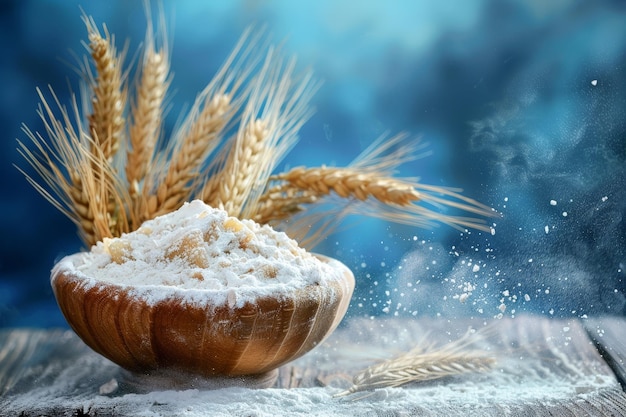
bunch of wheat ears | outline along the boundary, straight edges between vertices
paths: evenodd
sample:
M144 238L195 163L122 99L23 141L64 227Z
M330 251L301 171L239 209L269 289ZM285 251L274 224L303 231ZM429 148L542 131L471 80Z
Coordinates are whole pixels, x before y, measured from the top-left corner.
M185 202L197 198L234 216L281 228L305 247L311 247L330 232L346 214L359 213L417 226L440 222L460 228L490 229L481 218L494 215L491 209L448 188L420 184L416 179L392 177L397 166L415 158L418 144L401 135L377 140L347 167L298 167L279 174L274 173L278 163L297 141L299 129L312 113L309 102L318 85L310 73L296 74L294 59L286 60L260 36L245 33L214 78L199 95L179 125L167 139L164 130L164 117L171 80L169 52L162 12L156 28L149 16L147 33L134 78L124 63L126 54L116 49L115 40L104 25L102 33L92 19L84 15L88 36L86 47L91 55L79 63L85 80L79 99L73 97L67 108L50 88L49 96L38 89L41 102L38 113L45 127L45 135L23 127L30 143L19 142L19 151L38 174L39 180L23 171L30 183L48 200L76 224L84 241L88 245L135 230L145 221L178 209ZM476 218L445 215L438 209L449 205L473 214Z

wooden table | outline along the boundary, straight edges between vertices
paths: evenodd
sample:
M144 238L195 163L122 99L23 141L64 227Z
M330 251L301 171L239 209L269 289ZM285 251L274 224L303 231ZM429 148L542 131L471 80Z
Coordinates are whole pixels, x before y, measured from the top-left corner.
M536 316L522 316L494 321L480 341L480 348L497 359L495 366L489 372L464 374L439 380L383 389L337 398L332 396L351 385L351 377L358 371L380 360L408 350L425 339L440 344L456 339L470 327L482 328L484 320L456 320L421 318L351 318L323 344L305 356L281 368L273 388L261 389L234 387L209 390L195 388L192 380L188 389L174 389L165 385L157 389L146 386L119 367L90 350L69 330L7 329L0 331L0 415L243 415L335 415L520 416L615 416L626 415L626 318L608 317L581 320L552 319Z

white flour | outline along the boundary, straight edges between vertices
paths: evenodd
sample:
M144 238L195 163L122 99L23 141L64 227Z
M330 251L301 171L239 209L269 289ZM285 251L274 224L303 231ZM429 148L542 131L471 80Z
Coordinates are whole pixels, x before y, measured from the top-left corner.
M91 251L64 258L55 268L53 276L61 269L72 269L78 275L94 284L98 281L135 287L134 291L155 301L167 296L162 292L186 291L189 299L205 298L211 294L215 298L227 299L232 304L238 304L250 296L266 294L275 294L312 284L322 284L329 279L335 279L345 273L345 268L337 261L323 261L298 246L296 242L283 233L249 220L241 221L233 217L229 217L225 211L213 208L197 200L183 206L179 210L146 222L137 231L123 235L119 238L107 239L92 247Z

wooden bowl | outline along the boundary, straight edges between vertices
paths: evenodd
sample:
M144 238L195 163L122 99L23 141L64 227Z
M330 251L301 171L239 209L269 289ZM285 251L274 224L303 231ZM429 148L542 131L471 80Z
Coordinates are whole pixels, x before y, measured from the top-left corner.
M70 325L83 341L94 350L126 369L137 373L146 374L172 371L208 377L263 374L303 355L320 343L336 328L346 312L354 287L354 277L350 270L337 260L318 255L319 259L331 266L336 275L325 280L324 285L305 284L288 292L280 291L272 295L245 294L251 290L244 287L228 290L248 301L232 306L232 295L216 294L207 297L204 291L223 291L156 287L119 285L90 278L77 270L81 260L80 254L74 254L61 260L52 271L51 282L58 305ZM154 297L157 292L167 291L166 297ZM223 302L211 302L218 298Z

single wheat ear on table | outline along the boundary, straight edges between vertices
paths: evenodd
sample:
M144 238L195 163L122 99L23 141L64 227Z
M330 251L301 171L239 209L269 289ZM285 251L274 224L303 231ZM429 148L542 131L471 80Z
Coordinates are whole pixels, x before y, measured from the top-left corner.
M382 388L398 387L413 383L417 383L470 373L478 373L491 371L496 362L495 355L477 347L471 346L493 331L493 327L487 327L477 331L470 329L460 338L439 346L422 343L411 350L393 358L371 366L354 375L352 387L333 396L335 397L344 397L358 392L371 391ZM357 399L367 397L368 393L363 396ZM426 335L423 340L427 339Z
M47 92L37 89L41 102L38 112L44 127L43 134L23 126L28 142L19 142L19 151L36 172L34 176L22 170L27 179L43 196L76 224L84 241L88 245L135 230L145 221L178 209L184 202L199 198L211 206L224 209L232 216L250 219L277 227L309 248L329 233L348 214L362 214L419 227L442 223L461 229L491 230L483 218L495 215L493 210L449 188L425 185L412 178L397 178L392 175L399 165L415 158L420 146L403 135L379 138L347 167L298 167L284 173L275 173L277 165L298 140L298 131L312 114L310 99L319 86L310 73L296 74L294 59L284 59L280 51L249 31L244 34L213 79L198 95L179 127L166 135L163 122L168 90L172 80L164 19L162 12L155 28L150 17L137 68L138 74L130 81L124 52L119 52L106 26L100 30L91 17L83 16L87 31L86 47L90 56L83 63L85 84L80 99L73 97L70 103L62 104L51 88ZM447 215L441 212L448 205L467 213L468 217Z

